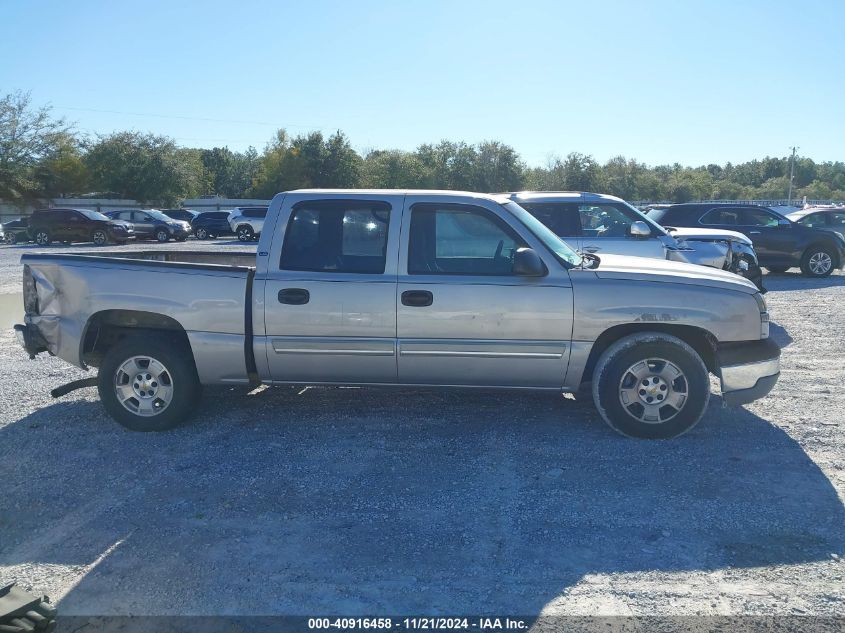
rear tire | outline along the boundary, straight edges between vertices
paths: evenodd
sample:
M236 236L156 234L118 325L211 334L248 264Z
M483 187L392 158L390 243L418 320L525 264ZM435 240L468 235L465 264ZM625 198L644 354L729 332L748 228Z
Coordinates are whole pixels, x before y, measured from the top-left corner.
M242 242L246 242L253 241L255 237L255 234L251 226L247 225L238 226L237 233L238 240Z
M667 439L679 436L693 428L704 414L710 397L710 388L707 368L698 353L678 337L656 332L630 335L611 345L599 358L593 376L592 388L594 403L605 422L619 433L628 437L648 439Z
M52 238L49 231L42 229L35 232L34 238L34 242L40 246L48 246L52 242Z
M134 431L146 432L167 430L176 427L190 416L199 397L201 390L190 348L170 340L151 340L149 336L133 335L119 342L106 353L98 373L98 390L102 403L111 417L124 427Z
M788 266L766 266L767 270L771 273L779 274L784 273L791 267Z
M833 272L835 259L835 255L826 247L812 247L806 250L801 261L801 271L804 276L816 278L823 278L828 276Z

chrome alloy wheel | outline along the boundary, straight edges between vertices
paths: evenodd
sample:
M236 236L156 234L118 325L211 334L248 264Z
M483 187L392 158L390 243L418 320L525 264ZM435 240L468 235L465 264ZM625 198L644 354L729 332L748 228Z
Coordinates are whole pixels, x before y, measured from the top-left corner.
M136 415L147 417L155 416L165 410L171 402L173 397L173 382L169 370L160 362L153 358L144 356L135 356L126 360L117 370L114 377L114 385L117 398L124 408Z
M683 409L689 395L689 387L686 377L680 368L666 360L655 358L640 361L628 368L621 378L619 389L619 400L626 412L638 421L650 424L658 424L666 422L671 419Z
M808 265L813 274L818 275L824 275L830 270L833 264L831 256L823 251L814 254L809 258Z

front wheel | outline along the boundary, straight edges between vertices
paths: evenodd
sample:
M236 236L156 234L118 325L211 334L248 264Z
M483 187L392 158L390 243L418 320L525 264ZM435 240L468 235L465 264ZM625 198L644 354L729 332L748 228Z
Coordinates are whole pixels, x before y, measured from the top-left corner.
M829 276L832 272L834 267L834 255L825 247L812 247L805 252L802 258L801 265L801 270L803 275L809 277L821 278Z
M161 243L165 243L169 241L170 235L168 231L163 229L159 229L155 235L157 241Z
M592 388L595 405L605 422L619 433L629 437L652 439L666 439L676 437L692 429L702 417L710 397L708 371L700 356L686 343L674 336L656 332L630 335L611 345L599 359L594 372Z
M242 242L246 242L253 241L255 234L251 226L246 225L238 227L237 234L238 240Z
M194 234L197 239L204 240L208 238L208 231L204 228L197 228L194 232Z
M50 233L46 230L40 230L35 233L34 239L36 243L40 246L48 246L52 241Z
M162 431L175 427L190 416L201 390L190 349L186 349L184 345L152 340L147 336L129 336L107 352L98 373L98 389L101 400L107 411L119 424L133 431Z
M97 246L105 246L108 240L106 232L99 229L92 232L92 242Z

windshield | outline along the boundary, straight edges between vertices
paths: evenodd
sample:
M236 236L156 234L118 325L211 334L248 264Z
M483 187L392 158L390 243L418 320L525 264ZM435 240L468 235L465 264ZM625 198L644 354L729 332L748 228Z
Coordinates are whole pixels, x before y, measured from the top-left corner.
M527 211L514 202L510 201L501 204L526 226L565 266L572 267L581 265L582 259L571 247L541 222Z
M108 221L111 219L103 214L96 211L85 209L77 209L78 212L84 215L88 218L93 220L104 221Z
M167 222L173 222L173 219L168 216L162 212L157 210L148 210L143 212L156 220Z

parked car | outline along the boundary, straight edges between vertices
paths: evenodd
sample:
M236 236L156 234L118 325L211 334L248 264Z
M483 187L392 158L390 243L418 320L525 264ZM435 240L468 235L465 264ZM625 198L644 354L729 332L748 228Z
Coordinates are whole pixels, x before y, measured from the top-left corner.
M97 378L65 385L59 394L96 382L102 402L114 419L130 429L149 431L173 427L195 411L202 385L333 384L520 388L572 392L589 382L598 412L612 428L630 437L669 438L691 429L704 414L710 394L709 371L719 378L726 405L746 404L767 394L778 379L780 350L769 337L769 316L764 298L750 281L729 272L671 261L611 255L579 255L527 211L504 196L453 192L362 190L304 190L278 194L271 203L267 226L256 253L143 252L65 255L24 254L25 323L16 326L17 336L30 356L48 351L77 367L99 367Z
M806 227L836 233L845 240L845 207L810 207L805 209L793 212L785 216L793 222Z
M27 242L31 239L28 232L29 219L25 217L19 219L10 221L2 225L2 229L4 234L4 241L8 244L16 244L22 242Z
M670 232L621 199L610 195L580 192L521 192L508 195L577 250L600 254L607 253L666 259L708 266L733 272L749 279L763 292L762 271L750 239L734 231L706 229L674 229Z
M237 235L239 240L243 242L251 241L259 238L263 227L268 208L265 206L254 206L252 207L237 207L230 212L228 220L231 229Z
M196 211L189 209L160 209L161 212L172 219L187 222L189 225L195 219L198 214Z
M144 210L124 210L108 212L107 216L113 219L128 222L133 225L137 239L152 239L164 243L172 239L179 241L185 241L192 231L189 223L173 219L155 209L146 209Z
M35 210L29 220L28 234L39 246L45 246L54 241L70 243L75 242L92 242L99 247L111 243L123 244L135 238L133 226L126 222L114 220L96 211L78 208L53 208Z
M201 213L190 223L194 234L197 239L214 239L220 236L226 236L234 234L228 222L229 211L212 211Z
M687 227L724 229L742 232L752 240L761 265L773 272L783 272L792 267L799 266L804 275L810 277L825 277L845 264L845 239L835 234L798 224L766 207L754 205L740 205L728 203L685 203L649 212L648 217L666 227Z

